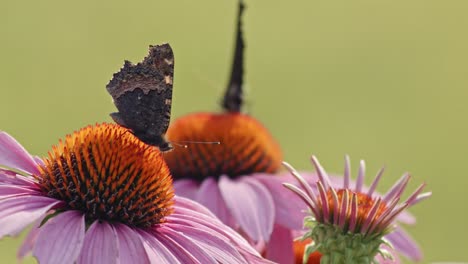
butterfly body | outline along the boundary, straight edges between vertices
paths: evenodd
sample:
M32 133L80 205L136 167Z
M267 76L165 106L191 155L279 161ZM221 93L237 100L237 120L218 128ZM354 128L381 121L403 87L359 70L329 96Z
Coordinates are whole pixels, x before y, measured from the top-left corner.
M119 72L115 74L107 86L107 90L113 98L114 103L119 112L111 113L111 116L116 123L129 129L135 136L148 145L157 146L162 152L172 150L172 146L165 138L165 134L169 125L171 110L174 64L174 58L172 50L168 43L150 47L150 51L148 56L141 62L135 65L127 61Z

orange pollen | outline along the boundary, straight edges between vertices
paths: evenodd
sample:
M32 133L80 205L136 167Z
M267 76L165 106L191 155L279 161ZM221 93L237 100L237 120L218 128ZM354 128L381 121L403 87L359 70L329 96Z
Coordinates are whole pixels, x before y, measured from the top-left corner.
M45 165L40 167L41 174L36 177L42 190L45 195L65 202L65 210L78 210L84 213L88 222L96 220L103 220L113 222L118 222L137 227L148 227L163 222L165 216L171 214L172 210L174 192L172 186L172 179L168 168L161 154L157 148L148 146L141 142L126 129L114 124L105 123L83 128L71 135L67 135L64 141L60 140L58 145L54 146L48 154L48 158L43 158Z
M294 241L293 245L294 249L294 256L295 258L294 263L297 264L303 264L303 259L305 251L305 247L313 241L309 237L308 239L302 240L298 240ZM322 255L320 252L316 251L311 254L310 255L308 259L307 264L320 264L321 257Z
M356 193L357 199L357 225L360 225L365 220L372 208L376 204L376 200L364 193ZM373 219L377 218L385 212L387 207L385 203L381 202ZM330 212L334 212L335 205L334 205L332 193L330 189L327 193L327 197L330 209ZM351 190L341 189L337 191L338 203L340 209L342 205L342 198L345 192L346 191L351 192L349 191ZM348 194L348 202L347 200L349 210L348 211L349 213L351 206L352 201L350 192ZM346 217L350 217L349 215Z
M207 177L219 177L223 174L233 178L238 176L256 173L274 173L281 167L282 155L279 145L270 134L258 121L247 115L239 113L196 113L179 118L171 125L166 135L171 142L199 141L206 142L219 141L221 144L188 144L188 148L176 148L171 152L163 154L175 179L188 178L201 181Z

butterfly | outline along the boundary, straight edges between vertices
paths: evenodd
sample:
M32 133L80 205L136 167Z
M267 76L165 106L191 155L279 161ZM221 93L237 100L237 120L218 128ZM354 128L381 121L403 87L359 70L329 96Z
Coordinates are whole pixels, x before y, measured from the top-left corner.
M165 134L169 126L171 113L174 67L174 57L172 49L169 44L162 44L160 45L150 46L148 55L140 62L136 64L126 61L120 71L114 74L112 80L107 84L106 89L112 97L115 105L119 111L110 114L113 120L118 124L129 129L133 134L143 142L149 145L158 147L162 153L173 149L172 145L165 139Z

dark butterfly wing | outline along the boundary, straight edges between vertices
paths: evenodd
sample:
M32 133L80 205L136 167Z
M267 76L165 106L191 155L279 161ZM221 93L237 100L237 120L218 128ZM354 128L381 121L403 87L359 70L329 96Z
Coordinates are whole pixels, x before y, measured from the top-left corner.
M231 74L230 80L225 93L222 104L223 109L230 112L240 112L243 101L243 92L242 88L243 83L244 63L244 51L245 45L243 36L242 25L242 15L245 7L243 1L239 0L239 7L237 19L236 32L236 40L235 49Z
M135 136L147 144L160 147L161 151L166 151L172 148L169 143L165 140L164 136L168 128L170 120L173 83L174 65L174 58L172 50L168 43L150 47L149 55L141 62L135 65L126 60L123 67L118 73L114 74L113 78L106 87L112 97L117 108L118 112L110 114L115 122L131 130Z

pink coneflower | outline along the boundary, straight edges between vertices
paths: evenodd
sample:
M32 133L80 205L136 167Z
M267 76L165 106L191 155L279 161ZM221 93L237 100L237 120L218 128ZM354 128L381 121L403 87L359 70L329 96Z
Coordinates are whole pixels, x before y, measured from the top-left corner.
M234 58L230 80L222 100L223 113L211 113L203 112L186 115L174 121L167 132L167 138L172 142L203 141L219 141L220 145L200 144L190 144L189 149L177 148L164 155L175 180L174 187L177 194L198 201L207 207L224 222L238 231L269 259L282 263L292 263L294 259L292 230L301 229L304 215L301 211L304 206L298 197L289 192L285 192L282 183L285 179L276 174L281 167L282 153L279 145L264 126L254 118L241 112L244 100L243 81L243 56L244 44L241 19L244 6L240 0L237 21Z
M247 242L218 220L203 206L181 197L174 196L170 172L159 151L142 143L124 128L109 123L86 127L68 136L50 151L48 157L42 160L31 156L24 148L5 132L0 132L0 163L3 167L0 171L0 237L17 234L31 224L36 223L19 252L19 259L31 251L40 263L240 263L265 262Z
M375 190L384 170L379 171L370 188L366 191L363 186L365 170L364 161L360 163L359 173L355 185L351 187L349 160L347 156L346 160L345 171L342 184L336 184L327 174L314 155L312 161L317 171L318 181L311 185L289 165L284 163L299 182L303 189L288 183L283 184L295 193L307 204L311 215L305 218L304 225L309 229L303 237L305 239L310 238L313 242L306 247L304 258L305 261L310 254L317 251L322 254L321 259L322 263L374 263L378 254L386 260L392 259L392 254L385 248L386 244L393 246L397 252L416 260L421 259L421 254L416 244L403 233L396 223L396 219L404 210L429 197L432 193L421 193L425 184L420 185L414 193L404 202L400 203L401 196L410 178L409 174L404 174L400 180L383 196L376 194Z
M207 207L225 223L237 230L244 236L270 259L282 263L292 263L294 257L293 252L293 237L291 230L302 229L302 219L306 215L300 211L306 207L300 199L291 193L284 190L282 183L289 177L282 177L275 173L281 168L282 154L279 146L266 129L255 119L247 115L239 113L197 113L178 118L170 127L167 134L168 139L174 142L191 140L200 141L220 141L221 145L199 144L192 144L189 149L177 148L164 155L175 180L174 184L175 192L179 195L187 197L201 203Z

